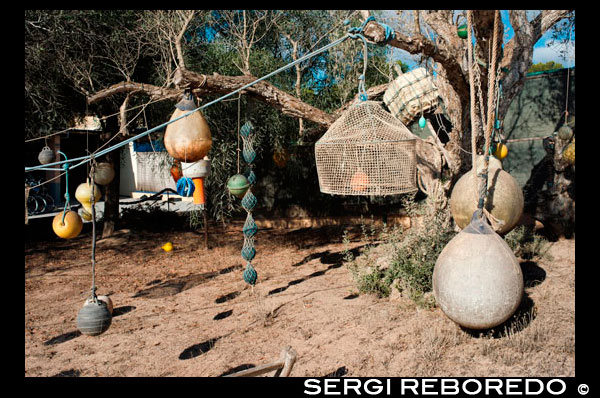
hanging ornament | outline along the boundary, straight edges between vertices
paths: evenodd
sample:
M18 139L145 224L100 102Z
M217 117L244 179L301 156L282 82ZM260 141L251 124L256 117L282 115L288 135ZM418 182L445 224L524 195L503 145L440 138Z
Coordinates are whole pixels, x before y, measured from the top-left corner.
M43 147L38 156L38 159L41 164L46 164L50 163L55 159L55 155L53 150L48 146L47 145Z
M74 211L68 210L68 211L59 213L53 218L52 227L56 235L64 239L70 239L74 238L79 235L83 227L83 223L81 218L78 213Z
M185 197L189 197L193 195L195 188L194 184L191 178L183 177L178 180L178 181L176 185L176 189L179 195Z
M569 144L567 146L563 152L562 156L563 158L568 164L573 165L575 164L575 138L573 138L572 142Z
M487 329L498 325L505 321L515 312L521 301L523 293L523 277L520 265L509 246L488 224L484 218L473 215L472 222L450 241L442 251L435 264L432 280L434 296L442 311L453 321L464 327L472 329Z
M419 127L422 129L424 129L426 125L426 120L422 115L419 120Z
M101 198L101 194L100 189L96 184L91 184L89 179L87 179L86 183L81 183L76 190L75 195L76 199L82 204L83 209L82 214L82 218L87 221L92 220L92 211L91 207L92 195L92 187L94 192L94 202L96 202Z
M91 336L96 336L102 334L110 327L112 320L112 316L106 302L100 300L96 299L84 305L80 310L77 316L76 322L78 330L83 334Z
M208 124L200 111L195 111L189 115L169 124L165 130L164 139L164 145L170 155L175 159L184 162L195 162L205 157L211 148L212 144L212 139L210 130ZM184 95L183 99L176 105L176 109L173 114L170 120L176 119L196 108L191 92L187 91Z
M179 180L183 175L183 174L181 166L181 162L175 159L170 169L170 173L175 183L177 183Z
M506 157L508 153L508 149L506 145L501 143L495 143L492 148L493 155L497 158L497 159L502 160Z
M242 258L247 261L246 269L243 274L244 281L250 285L254 286L257 280L257 273L250 262L255 258L256 252L254 245L254 238L257 232L258 228L252 216L252 211L257 203L257 199L252 192L251 186L256 180L256 176L252 170L253 166L252 163L256 157L256 153L253 146L254 140L253 133L253 127L250 122L246 122L242 127L240 131L243 141L243 155L245 160L248 164L249 169L248 178L244 177L248 185L240 203L247 212L247 217L242 230L244 238L244 241L241 253Z
M229 178L227 183L227 187L230 193L235 196L239 198L243 198L250 185L248 179L242 174L236 174Z
M107 185L114 179L115 173L114 169L112 164L107 162L101 162L96 165L95 170L94 179L95 183L102 185Z
M193 204L204 206L205 204L204 180L210 173L210 167L211 163L207 156L202 159L193 163L182 163L183 177L191 178L194 185L193 198Z
M502 220L503 224L497 226L496 232L500 234L506 234L515 227L522 215L524 204L524 197L518 182L508 173L502 169L500 161L490 156L489 160L487 184L488 193L485 207L495 219ZM461 177L454 186L450 198L450 205L452 217L460 229L465 228L471 220L472 214L476 210L479 197L477 186L478 177L472 169ZM483 169L483 158L481 154L477 160L477 175Z
M257 273L250 262L248 262L245 270L243 273L243 278L245 282L251 285L255 285L257 280Z
M457 34L459 38L463 39L467 39L468 35L467 24L463 24L457 27Z
M558 131L558 137L563 140L567 141L571 139L573 136L573 131L571 127L566 124L564 124Z

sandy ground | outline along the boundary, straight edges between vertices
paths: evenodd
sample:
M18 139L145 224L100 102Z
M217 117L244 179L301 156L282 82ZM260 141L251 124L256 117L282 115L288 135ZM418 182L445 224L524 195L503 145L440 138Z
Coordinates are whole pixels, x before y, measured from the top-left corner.
M257 255L253 262L258 274L258 283L253 289L242 280L243 262L240 256L242 223L211 225L208 251L204 247L201 232L150 232L128 231L98 243L96 257L98 294L109 294L115 307L111 327L102 335L93 337L79 334L75 317L89 294L91 283L91 234L89 228L73 240L25 235L25 376L191 376L214 377L275 361L284 347L290 345L298 354L291 376L364 376L377 377L400 376L542 376L563 377L575 375L575 240L560 239L549 250L552 260L522 261L526 289L523 303L513 318L496 329L481 334L462 329L447 318L439 308L419 309L411 300L396 293L385 299L357 293L351 274L343 262L342 227L259 230L256 242ZM363 245L358 227L352 228L350 248L359 256ZM160 248L167 241L173 242L175 249L168 254Z

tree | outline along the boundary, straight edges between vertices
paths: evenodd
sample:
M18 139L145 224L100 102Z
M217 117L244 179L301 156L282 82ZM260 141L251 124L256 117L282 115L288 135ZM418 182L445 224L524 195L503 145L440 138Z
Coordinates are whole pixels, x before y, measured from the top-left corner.
M558 69L562 69L563 65L554 61L549 61L544 63L542 62L534 64L528 69L528 73L532 73L546 71Z
M319 30L300 12L289 12L286 16L297 21L300 27L287 25L283 12L243 11L203 12L214 23L219 23L218 33L228 40L238 55L235 64L241 74L222 75L211 71L202 72L188 69L186 55L194 52L199 42L186 38L208 21L196 16L185 23L186 18L174 12L163 11L169 18L161 20L161 24L154 24L154 30L142 30L163 38L158 47L153 47L163 63L163 79L158 79L159 84L151 84L149 80L122 79L103 85L95 84L86 99L90 106L129 94L135 97L146 96L152 99L179 98L184 89L190 89L198 98L226 94L255 80L252 54L261 54L253 62L257 62L269 53L281 59L298 57L303 46L307 52L323 30ZM380 48L392 47L413 54L418 54L434 65L437 73L436 81L450 122L449 140L441 151L447 159L449 178L444 187L447 194L458 177L471 166L471 159L462 149L470 149L471 131L469 69L466 57L467 43L456 35L459 18L466 14L449 10L397 11L397 19L403 23L395 27L395 38L386 42L385 27L376 21L370 21L364 27L363 33L370 42L382 45L376 49L371 46L370 50L373 55ZM300 130L307 140L313 139L331 125L350 104L359 101L355 85L362 44L348 40L323 56L329 78L337 76L328 88L337 91L336 97L339 102L329 111L324 107L311 105L318 103L318 96L305 95L301 89L298 93L298 70L302 75L302 67L295 69L296 75L289 87L286 80L277 80L280 84L262 81L244 90L244 97L267 105L286 115L310 123L312 127ZM513 98L519 93L532 62L533 46L543 34L565 17L574 17L572 10L542 10L533 18L524 10L509 10L508 16L514 31L514 37L504 45L500 62L503 96L499 102L499 118L503 118ZM486 102L488 88L486 62L495 50L488 47L493 32L495 12L491 10L473 11L473 26L475 42L474 57L481 61L474 63L481 89L481 114L486 114L489 106ZM381 84L369 85L368 94L370 98L376 98L384 93L389 79L383 79ZM149 11L136 20L144 27L161 12ZM341 26L331 31L323 41L322 46L340 36L345 28ZM350 18L352 26L358 26L370 13L361 11ZM432 151L432 145L418 145L418 151ZM369 76L370 83L382 77L382 73ZM353 54L352 63L345 54ZM303 31L312 32L307 36L302 35ZM281 43L285 43L287 49L282 49ZM188 25L195 20L196 26Z

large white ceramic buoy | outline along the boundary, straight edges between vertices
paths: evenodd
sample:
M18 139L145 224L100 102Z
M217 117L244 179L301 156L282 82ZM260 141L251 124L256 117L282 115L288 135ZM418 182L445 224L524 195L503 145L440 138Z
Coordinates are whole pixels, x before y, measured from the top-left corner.
M115 172L113 167L111 163L105 162L101 162L96 165L94 175L94 183L102 185L107 185L113 180L115 176Z
M441 309L451 320L464 327L477 330L490 328L498 325L507 320L515 311L521 302L523 291L523 277L519 262L508 245L489 225L484 219L474 216L471 223L452 239L442 251L435 264L432 281L434 296Z
M524 196L518 183L508 172L502 170L500 160L490 156L488 171L488 192L485 207L493 217L503 221L503 224L497 226L495 231L500 234L506 234L515 227L522 215L524 204ZM450 199L451 213L455 222L461 229L466 227L470 222L473 214L477 208L479 196L478 188L479 184L479 178L474 171L470 170L459 179L453 188ZM483 163L483 156L479 156L476 170L481 170Z

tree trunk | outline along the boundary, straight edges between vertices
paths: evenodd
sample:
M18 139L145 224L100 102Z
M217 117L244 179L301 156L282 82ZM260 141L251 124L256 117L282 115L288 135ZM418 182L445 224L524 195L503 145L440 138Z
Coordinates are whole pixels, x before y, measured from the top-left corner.
M102 239L109 237L118 229L119 213L120 213L119 206L120 170L120 151L113 151L106 154L106 161L112 164L115 172L115 176L111 182L105 187L105 201L104 218L102 234Z

